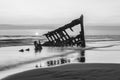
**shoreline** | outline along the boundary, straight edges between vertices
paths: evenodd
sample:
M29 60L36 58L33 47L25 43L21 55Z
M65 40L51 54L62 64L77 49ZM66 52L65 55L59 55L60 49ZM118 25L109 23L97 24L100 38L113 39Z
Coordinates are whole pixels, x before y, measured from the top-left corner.
M0 48L6 47L10 47L19 46L26 46L33 45L33 43L31 44L25 44L23 43L19 44L15 44L11 43L13 44L9 44L5 45L3 43L1 47L0 45Z
M119 77L120 73L120 68L119 70L120 64L117 64L117 61L119 62L120 59L119 54L119 50L118 52L120 46L119 46L118 42L112 42L114 43L106 42L108 43L101 42L103 43L93 44L88 44L89 47L89 45L91 46L90 48L88 47L86 52L85 53L86 62L88 63L78 64L71 64L54 67L43 68L45 67L41 68L43 69L38 68L38 69L31 70L30 69L26 71L25 69L24 72L21 72L13 75L13 77L17 77L15 76L21 74L23 75L23 78L19 80L30 80L28 79L32 76L36 79L31 79L33 80L37 80L36 78L36 77L40 79L37 79L40 80L42 78L42 80L46 80L50 79L52 80L56 80L56 76L57 76L57 80L63 80L70 79L75 80L73 79L84 80L94 80L96 79L101 80L105 80L109 79L110 80L114 80L116 79L119 78L118 80L120 79ZM62 57L66 56L70 57L69 54L72 54L77 53L79 56L80 58L80 53L81 53L79 48L65 48L66 51L63 50L63 52L61 52L61 49L56 51L54 50L50 50L53 48L49 48L47 52L50 52L47 54L58 53L58 54L53 56L44 58L44 59L38 59L34 60L27 62L22 63L23 65L27 63L33 63L38 61L38 62L45 59L57 57L58 56L62 56ZM31 54L31 52L33 57L33 46L32 49L32 53L31 50L30 52L20 53L18 51L20 47L21 49L22 47L20 46L17 47L13 47L9 49L11 50L10 51L7 48L6 49L4 49L3 48L3 52L7 50L9 54L9 52L11 51L12 54L14 52L16 55L16 52L18 52L17 54L23 55L27 55ZM102 76L98 78L95 76L99 76L102 75L106 75L108 79L104 79L105 78L107 78L104 76ZM46 74L44 74L44 72L44 70L49 72L49 74ZM28 76L30 75L31 75L31 76L25 79L24 78L28 75ZM11 79L11 76L10 79L7 79L8 80L17 80L15 79ZM45 53L44 50L40 54ZM40 74L43 74L42 76L40 77L39 78ZM116 52L111 52L111 50L115 51ZM39 53L36 57L38 56L38 58L39 58ZM23 69L25 67L23 67L19 69ZM35 75L31 74L33 73L36 73ZM25 49L29 48L27 47L26 46L28 45L25 46L26 48ZM104 63L103 63L104 61L108 63ZM35 72L39 71L39 73L37 73ZM73 75L76 77L71 77ZM66 75L61 75L61 74L65 74ZM112 76L110 79L109 76ZM116 63L112 63L112 62L116 62ZM113 74L117 74L117 76ZM84 76L80 76L81 74ZM89 73L90 75L86 74ZM105 51L106 49L107 51L107 52ZM76 57L75 54L74 57ZM109 56L110 54L111 56L111 57ZM30 71L30 74L28 73ZM54 74L55 73L57 73L58 74ZM20 77L18 76L17 76L18 78ZM51 75L52 77L52 78L50 77ZM115 76L115 79L114 79L114 76ZM6 77L5 79L7 78L9 77ZM24 49L24 47L22 44L23 47ZM102 50L102 55L101 53ZM12 75L11 71L10 72ZM95 73L90 73L93 72ZM53 73L53 74L51 74L50 73ZM94 54L94 58L93 56ZM108 61L109 59L110 61ZM109 63L107 62L111 62ZM67 69L67 73L66 71ZM27 74L25 74L26 72ZM98 63L95 63L96 62ZM20 64L21 66L21 63ZM35 65L34 66L35 68ZM75 74L77 75L74 75ZM79 74L79 77L78 75ZM44 79L45 78L47 79Z
M74 80L96 80L94 79L99 80L119 80L120 78L120 64L110 63L87 63L83 64L71 64L54 67L48 68L40 68L26 71L11 75L2 79L3 80L19 80L17 79L22 80L49 80L47 79L52 80L71 80L69 79Z

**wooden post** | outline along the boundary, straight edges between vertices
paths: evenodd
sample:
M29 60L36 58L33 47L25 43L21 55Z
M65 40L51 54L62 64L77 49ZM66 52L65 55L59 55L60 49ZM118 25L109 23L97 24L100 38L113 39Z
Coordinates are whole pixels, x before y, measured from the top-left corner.
M67 38L63 30L62 32L63 36L67 41Z
M54 32L52 35L54 39L55 42L57 42L57 37L56 39Z
M64 30L65 33L68 38L70 39L70 37L66 31Z
M53 43L54 41L54 40L52 36L50 34L49 36L52 41Z
M59 36L57 34L59 33L55 32L55 34L58 40L59 39L60 40Z
M48 35L45 35L46 37L49 41L50 42L52 40L50 40Z
M86 47L85 38L84 33L84 29L83 20L83 16L82 14L80 18L81 28L81 41L82 41L81 45L82 47Z
M62 40L63 41L64 41L63 36L62 37L61 32L58 32L59 35Z

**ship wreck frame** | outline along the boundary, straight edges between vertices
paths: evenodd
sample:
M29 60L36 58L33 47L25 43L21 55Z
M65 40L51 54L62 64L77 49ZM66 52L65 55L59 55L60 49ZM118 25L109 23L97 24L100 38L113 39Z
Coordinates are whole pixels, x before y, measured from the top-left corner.
M69 23L59 28L49 32L43 35L44 36L46 37L48 41L46 41L46 42L41 45L43 46L55 46L59 47L70 46L75 46L79 47L77 46L84 47L86 46L85 41L84 30L83 19L83 15L81 15L80 18L76 19ZM77 25L80 25L80 31L78 35L77 33L77 35L73 37L72 35L72 37L68 34L66 30L69 29L72 31L74 30L72 28Z

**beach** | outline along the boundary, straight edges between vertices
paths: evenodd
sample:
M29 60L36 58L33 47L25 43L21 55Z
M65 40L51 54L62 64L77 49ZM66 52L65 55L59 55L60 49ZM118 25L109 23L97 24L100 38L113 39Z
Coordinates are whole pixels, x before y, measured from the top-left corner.
M3 79L4 80L119 80L120 78L120 64L68 64L70 65L66 65L52 68L38 69L36 69L28 71L27 71L13 75Z
M110 38L107 37L99 39L95 37L90 37L90 39L86 39L87 43L87 45L85 48L75 47L42 47L44 48L40 51L38 51L36 52L33 45L18 45L14 46L2 47L0 49L1 52L0 57L0 79L5 80L41 80L39 79L46 80L50 79L53 80L64 80L68 79L75 80L100 80L119 80L120 68L119 70L120 64L120 55L119 53L120 43L119 39L114 40ZM19 52L20 48L24 50L24 52ZM26 51L29 47L30 51Z
M0 0L0 80L120 80L120 0Z

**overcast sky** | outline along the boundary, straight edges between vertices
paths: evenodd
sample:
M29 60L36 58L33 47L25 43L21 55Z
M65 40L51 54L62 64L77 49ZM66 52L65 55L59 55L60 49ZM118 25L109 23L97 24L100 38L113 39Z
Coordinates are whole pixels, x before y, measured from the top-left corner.
M31 25L35 24L34 25L54 24L58 24L62 25L69 22L74 19L79 17L82 13L84 15L85 25L87 26L120 26L120 0L0 0L0 24L8 24ZM109 28L113 29L112 27ZM117 30L118 27L116 27ZM107 27L105 28L108 29Z

